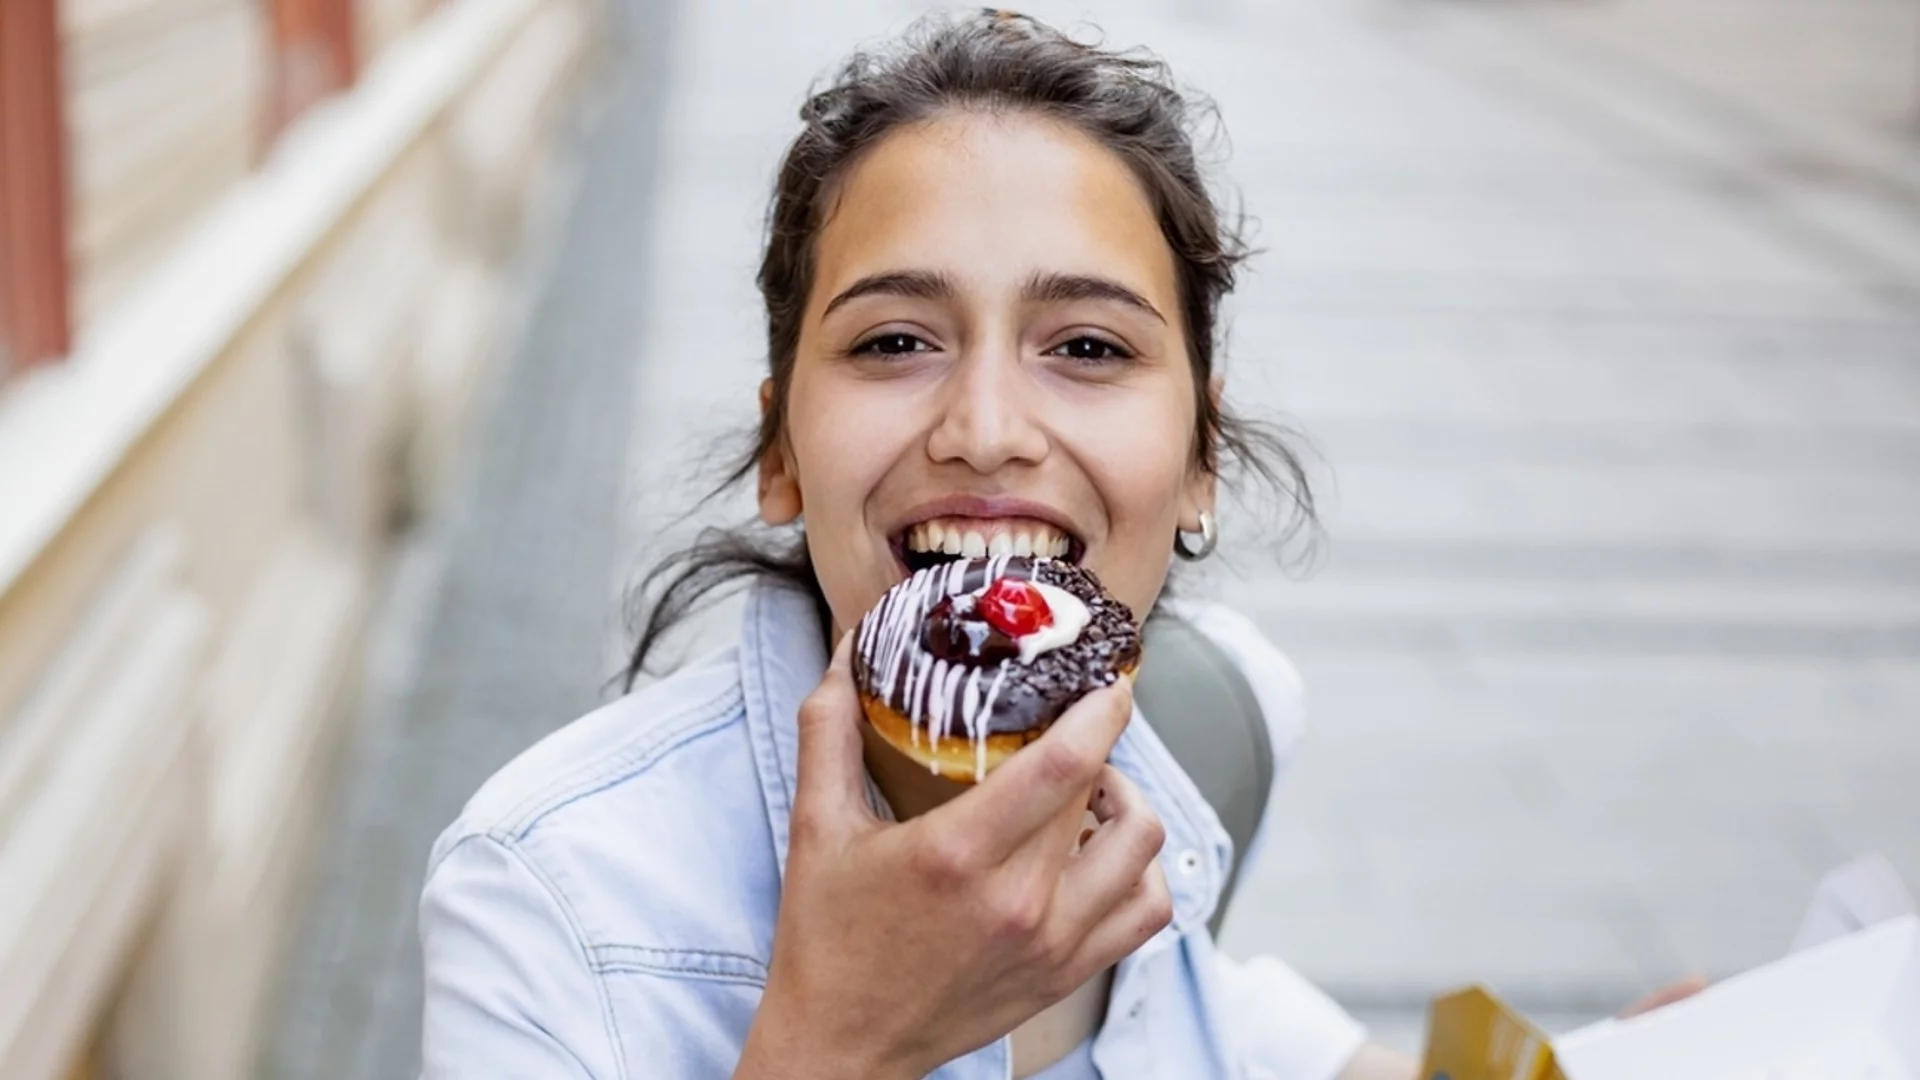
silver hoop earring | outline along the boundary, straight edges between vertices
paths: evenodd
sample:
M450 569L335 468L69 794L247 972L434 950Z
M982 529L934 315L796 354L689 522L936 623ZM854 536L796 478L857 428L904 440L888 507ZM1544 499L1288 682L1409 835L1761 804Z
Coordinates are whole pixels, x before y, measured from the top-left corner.
M1202 509L1198 514L1200 526L1200 540L1198 546L1191 546L1187 538L1189 534L1177 528L1174 540L1174 551L1181 558L1190 562L1202 560L1214 551L1218 541L1217 525L1213 513Z

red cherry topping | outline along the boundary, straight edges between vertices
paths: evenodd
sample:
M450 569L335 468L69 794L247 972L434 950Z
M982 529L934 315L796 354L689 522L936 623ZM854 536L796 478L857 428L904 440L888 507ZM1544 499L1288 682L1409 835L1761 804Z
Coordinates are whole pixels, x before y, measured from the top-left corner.
M1004 577L994 581L981 596L978 602L978 612L988 623L1010 637L1020 638L1053 625L1053 614L1039 589L1030 582Z

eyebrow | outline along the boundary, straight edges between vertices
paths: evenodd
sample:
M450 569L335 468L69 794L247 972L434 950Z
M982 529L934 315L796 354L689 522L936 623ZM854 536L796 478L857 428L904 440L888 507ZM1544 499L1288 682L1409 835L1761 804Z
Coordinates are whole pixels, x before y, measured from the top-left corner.
M946 274L930 271L894 271L869 275L858 280L830 300L821 314L823 318L845 304L865 296L886 295L921 299L940 300L952 298L957 292L952 280Z
M1022 290L1023 299L1033 302L1061 302L1085 300L1115 302L1135 308L1165 323L1167 319L1143 296L1117 281L1107 278L1089 275L1049 273L1039 273L1029 279Z
M1022 299L1040 303L1090 300L1120 303L1153 316L1164 324L1168 320L1152 304L1137 292L1114 280L1093 275L1052 273L1035 273L1022 287ZM878 273L861 278L832 298L821 313L823 318L846 304L863 297L881 295L933 300L952 299L958 291L949 275L935 271L907 270Z

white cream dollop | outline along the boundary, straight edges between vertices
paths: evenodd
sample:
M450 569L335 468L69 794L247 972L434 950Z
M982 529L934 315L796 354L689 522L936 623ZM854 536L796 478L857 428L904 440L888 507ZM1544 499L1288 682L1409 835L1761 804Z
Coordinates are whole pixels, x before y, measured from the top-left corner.
M1074 643L1091 620L1090 611L1084 602L1071 593L1052 585L1034 581L1030 582L1041 594L1052 614L1052 625L1015 639L1020 650L1020 658L1023 663L1030 663L1041 654Z

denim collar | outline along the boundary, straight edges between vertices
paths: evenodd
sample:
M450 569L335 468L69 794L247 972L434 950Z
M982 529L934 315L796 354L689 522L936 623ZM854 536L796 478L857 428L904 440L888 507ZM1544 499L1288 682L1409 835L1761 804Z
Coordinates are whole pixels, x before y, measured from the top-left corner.
M785 871L798 756L797 709L818 684L829 659L814 599L798 588L763 580L751 589L743 618L740 664L747 725L780 870ZM1210 806L1137 710L1109 757L1112 764L1139 786L1166 826L1166 842L1160 857L1173 900L1174 922L1163 934L1179 935L1203 927L1215 908L1231 859L1231 840Z

